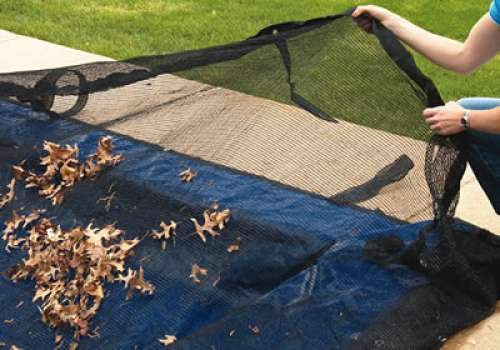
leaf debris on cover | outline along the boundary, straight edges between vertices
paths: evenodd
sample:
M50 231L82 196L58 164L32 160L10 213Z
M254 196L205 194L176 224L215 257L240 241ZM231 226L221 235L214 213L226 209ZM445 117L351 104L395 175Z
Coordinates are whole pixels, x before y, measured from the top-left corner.
M260 335L260 328L256 325L249 325L249 328L254 335Z
M7 186L7 190L9 190L4 195L0 195L0 209L4 207L5 205L9 203L14 199L15 195L15 194L14 190L16 181L13 177Z
M128 288L127 300L131 299L134 293L134 292L138 292L143 295L146 294L150 295L154 294L155 288L152 284L144 279L144 270L142 266L140 266L139 270L135 271L129 268L127 274L128 275L120 275L116 280L123 282L126 288Z
M16 178L22 181L26 184L26 188L37 188L39 195L51 201L53 205L61 204L64 199L64 194L66 190L72 187L78 182L86 178L92 178L98 173L110 167L115 166L125 159L121 154L115 155L112 152L113 148L111 136L103 136L98 142L98 146L95 154L89 155L83 164L79 160L79 147L67 145L63 146L45 140L43 144L43 149L47 154L40 158L39 165L44 166L45 170L41 175L31 170L25 169L24 162L13 166L12 170Z
M13 249L19 248L27 240L24 238L18 238L16 235L16 231L20 229L24 229L28 227L32 222L36 221L40 218L41 214L45 212L44 210L34 210L28 215L19 215L14 211L11 217L4 222L5 227L4 228L2 238L6 243L5 249L8 253Z
M112 201L113 201L116 195L116 191L113 192L107 196L101 198L97 200L97 203L104 202L104 207L107 213L108 212L109 212L111 208Z
M189 168L179 173L179 176L182 182L190 183L197 175L197 172L194 171L190 168Z
M177 225L175 221L170 221L170 224L167 224L163 221L160 223L161 231L159 231L153 230L151 234L152 237L157 240L161 240L162 242L162 250L166 250L168 240L172 237L174 247L175 247L176 231Z
M229 209L225 209L221 211L214 210L214 211L205 210L203 214L204 220L203 226L194 218L190 218L195 227L195 233L199 236L201 240L205 243L207 242L206 235L204 234L208 234L212 237L216 237L222 235L215 229L219 229L219 231L225 228L225 224L229 221L231 213Z
M165 335L164 338L160 339L157 340L166 347L170 345L171 345L177 341L177 338L175 336L171 335Z
M228 253L231 253L236 252L240 250L241 237L237 237L236 241L228 246L227 249L226 249Z
M200 276L205 276L208 274L208 270L207 269L202 267L197 264L193 264L191 269L191 273L189 276L195 284L199 284L201 283Z
M125 271L127 258L133 254L133 248L139 244L139 239L127 240L123 238L124 232L111 224L99 229L90 225L84 228L79 226L66 230L51 220L41 217L39 210L27 216L13 214L13 218L7 220L2 238L12 246L24 250L27 255L21 262L7 271L7 276L14 282L27 279L35 280L34 302L41 301L40 310L43 322L54 328L62 328L68 326L74 329L76 340L81 336L91 336L89 324L98 311L105 296L105 284L124 280L121 273ZM129 298L135 292L152 295L154 287L144 280L144 272L141 266L138 272L128 269L128 279L126 285L129 290ZM19 231L26 232L25 236L20 238L17 235Z

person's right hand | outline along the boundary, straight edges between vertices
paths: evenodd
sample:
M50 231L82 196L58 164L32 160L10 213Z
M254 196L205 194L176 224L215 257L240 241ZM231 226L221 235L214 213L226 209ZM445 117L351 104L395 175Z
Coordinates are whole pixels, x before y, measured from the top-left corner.
M382 23L383 25L387 26L387 22L395 15L390 11L381 7L373 5L367 5L365 6L358 6L355 10L352 15L353 19L357 22L359 26L368 32L371 32L371 18L375 19Z

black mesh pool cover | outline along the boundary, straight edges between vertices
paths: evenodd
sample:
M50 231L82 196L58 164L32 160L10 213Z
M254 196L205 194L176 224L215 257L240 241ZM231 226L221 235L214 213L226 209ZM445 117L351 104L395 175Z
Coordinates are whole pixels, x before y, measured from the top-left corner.
M342 14L303 22L272 25L245 41L207 49L60 68L0 75L0 194L13 176L13 164L36 168L45 141L78 146L80 162L94 152L99 138L111 135L116 152L126 159L89 180L78 181L64 192L64 200L55 206L34 188L26 188L19 179L14 187L16 197L0 209L5 239L13 211L25 215L38 208L65 230L91 223L97 228L112 224L125 232L125 238L144 237L127 263L134 270L144 267L145 279L155 285L155 294L129 298L122 283L102 283L106 294L95 317L88 319L92 334L97 329L98 337L81 336L79 343L81 349L146 349L163 347L158 339L174 334L178 341L168 347L183 349L435 349L452 335L492 314L498 296L500 279L500 241L493 234L453 219L468 152L461 137L445 138L430 134L420 115L425 107L443 104L435 85L420 72L409 53L385 27L373 21L373 36L364 32L350 19L351 10ZM0 243L1 290L0 342L26 349L53 349L55 333L66 336L61 348L68 348L74 331L68 326L53 330L43 321L46 296L32 302L39 278L11 282L13 269L30 255L30 241L9 252L6 240ZM203 220L203 212L215 202L232 213L220 236L201 240L191 219ZM177 244L168 243L164 250L161 243L145 234L172 220L177 223ZM71 271L50 273L45 286L62 274L68 280L79 274L76 264ZM208 270L197 284L189 276L194 263ZM198 174L191 182L180 182L179 173L190 168ZM18 227L17 238L27 237L34 224ZM69 297L60 301L63 308L78 301ZM232 243L239 242L239 251L227 252Z

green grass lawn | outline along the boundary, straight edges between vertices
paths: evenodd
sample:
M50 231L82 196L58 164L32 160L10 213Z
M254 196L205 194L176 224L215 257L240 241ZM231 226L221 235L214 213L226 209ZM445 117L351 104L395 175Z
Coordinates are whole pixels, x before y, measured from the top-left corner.
M359 1L339 0L311 0L301 1L279 0L125 0L91 0L79 1L57 0L0 0L0 28L80 49L120 59L141 55L163 53L210 46L243 39L254 34L263 27L273 23L311 18L336 13L359 3ZM487 11L490 0L467 1L463 0L372 0L377 4L390 8L432 31L458 39L464 39L476 20ZM417 57L418 62L422 68L437 84L446 99L457 99L464 96L500 96L499 84L494 75L500 69L500 59L496 59L471 76L466 77L446 72Z

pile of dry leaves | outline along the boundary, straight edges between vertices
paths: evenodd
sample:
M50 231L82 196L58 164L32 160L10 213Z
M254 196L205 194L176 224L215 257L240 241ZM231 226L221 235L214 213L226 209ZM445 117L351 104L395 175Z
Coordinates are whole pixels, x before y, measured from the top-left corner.
M53 205L61 204L64 198L64 192L83 179L93 177L98 173L109 167L114 166L123 161L124 157L120 154L114 155L112 151L113 147L111 137L107 136L101 138L98 143L96 153L88 156L83 165L78 158L79 154L79 149L76 145L72 147L68 145L62 146L51 142L45 141L42 148L48 153L42 157L41 156L39 165L45 168L43 174L38 174L32 170L26 170L23 163L13 166L13 170L16 178L21 181L25 182L27 188L37 188L39 195L50 200Z
M69 326L75 329L75 337L90 335L89 323L96 314L105 296L105 283L123 282L129 291L128 298L135 292L143 294L153 294L154 286L144 280L144 272L142 267L137 271L130 269L124 274L127 258L133 254L133 248L139 244L140 239L124 240L122 231L111 225L101 228L89 226L85 227L76 227L66 231L50 220L42 217L40 212L34 212L26 216L13 215L7 222L2 238L7 241L10 248L19 248L27 251L27 257L19 264L8 271L8 276L15 282L24 279L31 279L35 281L35 291L33 302L40 300L42 320L53 328ZM20 238L17 234L22 230L28 233Z

